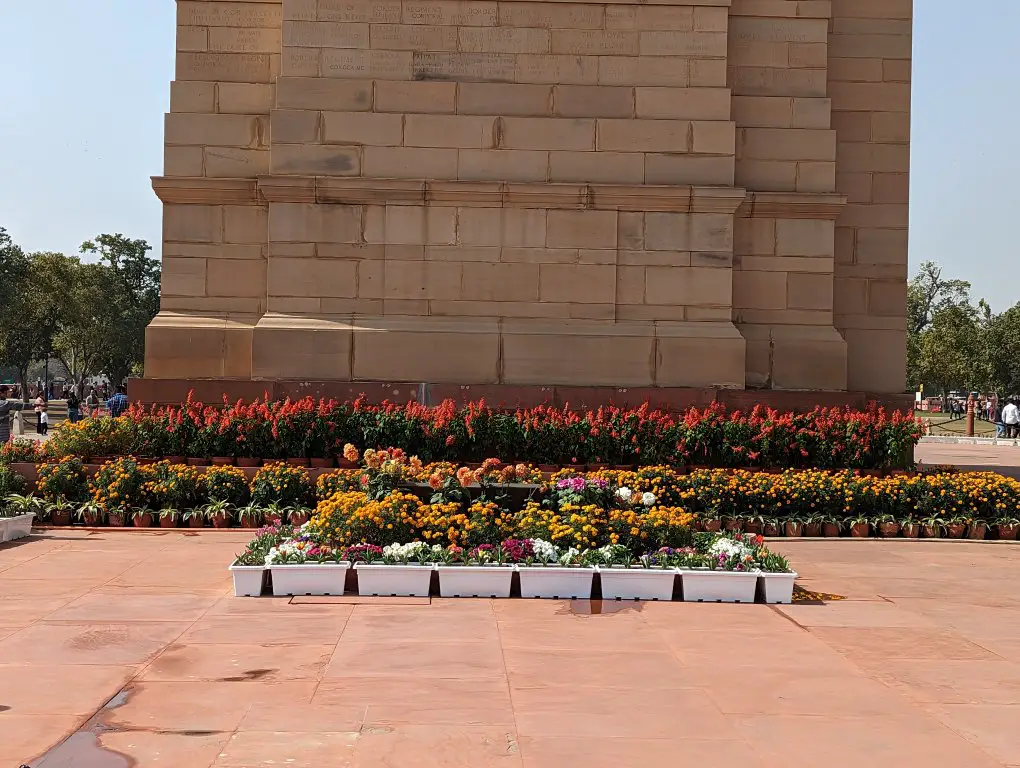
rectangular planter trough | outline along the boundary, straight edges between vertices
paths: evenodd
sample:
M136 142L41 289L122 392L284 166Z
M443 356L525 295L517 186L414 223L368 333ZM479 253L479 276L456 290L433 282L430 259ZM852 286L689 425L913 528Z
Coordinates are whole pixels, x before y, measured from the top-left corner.
M767 573L763 572L759 576L763 589L764 602L771 604L788 604L792 602L794 583L799 574L795 573Z
M343 595L345 588L346 577L350 562L334 564L272 565L270 569L274 596L313 595Z
M354 565L357 575L359 596L395 596L428 597L430 593L430 586L434 565L390 565L358 563Z
M514 569L509 566L438 566L441 597L493 597L506 598L510 596L512 578Z
M0 525L3 529L0 533L0 541L12 541L17 539L26 537L30 535L35 513L29 513L8 518L0 518Z
M709 602L754 603L759 572L698 570L680 570L684 602Z
M232 572L235 597L245 596L250 597L257 597L261 595L265 582L266 570L265 566L246 566L232 565L228 568Z
M545 566L531 567L520 566L518 570L522 597L527 598L590 599L593 585L594 568L568 567L549 567Z
M655 600L668 601L672 599L676 574L674 569L641 568L622 568L599 566L598 571L600 575L603 599L646 600Z

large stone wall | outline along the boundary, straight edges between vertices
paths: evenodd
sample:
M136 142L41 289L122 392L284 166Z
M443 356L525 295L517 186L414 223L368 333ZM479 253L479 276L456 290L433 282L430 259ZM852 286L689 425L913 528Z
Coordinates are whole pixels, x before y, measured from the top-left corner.
M148 331L146 375L155 379L213 378L685 387L707 386L899 392L904 383L911 0L694 0L672 3L457 0L178 0L178 59L166 129L166 166L154 185L165 205L163 309Z

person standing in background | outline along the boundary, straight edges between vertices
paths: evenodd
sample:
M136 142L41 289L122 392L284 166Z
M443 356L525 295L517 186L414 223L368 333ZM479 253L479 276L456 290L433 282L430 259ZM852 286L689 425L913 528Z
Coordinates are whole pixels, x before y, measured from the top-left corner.
M10 441L11 433L10 417L12 413L24 410L24 403L14 400L8 400L8 396L10 392L9 388L5 385L0 385L0 445Z
M42 391L40 390L33 403L35 412L37 417L36 430L37 434L42 434L42 420L41 416L46 404L46 399Z
M66 399L68 414L68 421L71 423L75 423L81 419L81 402L74 388L71 388L67 395Z
M45 437L48 433L48 422L49 424L47 405L44 405L39 415L39 434Z
M124 386L118 386L115 395L108 400L107 405L110 412L110 416L115 418L121 416L128 406L128 400Z

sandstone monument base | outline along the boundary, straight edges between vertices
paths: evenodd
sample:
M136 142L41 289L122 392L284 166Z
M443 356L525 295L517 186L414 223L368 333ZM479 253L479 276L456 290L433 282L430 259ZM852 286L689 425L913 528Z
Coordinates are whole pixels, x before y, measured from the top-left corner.
M608 3L500 0L179 0L177 73L166 120L166 169L153 183L164 205L163 306L147 332L146 375L157 392L160 381L305 382L412 382L516 388L566 387L795 390L889 394L903 392L905 359L911 19L910 0L699 0Z

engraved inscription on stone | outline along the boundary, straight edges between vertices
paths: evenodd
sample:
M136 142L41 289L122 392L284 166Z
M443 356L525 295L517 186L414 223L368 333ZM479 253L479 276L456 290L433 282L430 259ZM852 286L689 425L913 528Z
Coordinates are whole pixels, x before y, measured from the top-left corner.
M367 48L369 44L369 25L364 23L319 22L289 21L284 23L283 38L284 45L313 48Z
M741 18L732 23L730 31L731 38L736 41L753 42L825 42L827 38L827 22L823 19L784 19L780 20L763 18Z
M214 27L210 29L208 46L210 51L221 52L278 53L280 45L280 30L266 29L221 27Z
M282 21L282 6L278 4L256 4L229 2L205 2L198 0L183 0L178 5L178 25L245 27L279 27Z
M573 85L578 84L595 84L598 79L598 58L586 56L550 55L519 55L517 59L516 81L520 83L555 84Z
M548 53L550 49L550 33L543 29L517 28L501 27L497 28L461 28L459 37L461 50L467 52L522 53Z
M318 7L318 20L323 21L356 22L389 23L399 23L401 19L401 5L400 0L373 0L369 1L343 0L319 0Z
M412 60L412 77L417 80L489 81L500 82L513 82L515 71L515 56L510 54L486 53L436 53L414 52Z
M304 48L288 47L283 50L282 75L293 77L314 77L319 75L319 69L321 49L315 48Z
M600 29L603 23L603 6L552 3L530 3L508 2L500 5L499 12L499 23L505 26L569 29Z
M448 26L433 26L392 24L372 24L370 33L372 47L392 50L437 51L457 51L457 28Z
M554 30L552 34L552 52L560 54L599 55L634 55L638 53L638 33L594 30Z
M178 79L205 80L221 80L229 82L263 82L270 74L270 56L266 54L181 53L177 57Z
M409 0L404 3L403 22L407 24L425 24L459 26L495 26L498 22L497 3L490 0L445 0L421 1Z
M345 78L409 79L411 74L411 54L407 52L373 50L336 49L323 51L322 72L323 76Z

